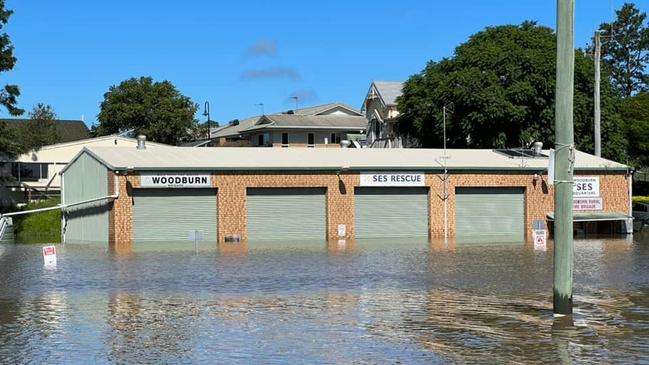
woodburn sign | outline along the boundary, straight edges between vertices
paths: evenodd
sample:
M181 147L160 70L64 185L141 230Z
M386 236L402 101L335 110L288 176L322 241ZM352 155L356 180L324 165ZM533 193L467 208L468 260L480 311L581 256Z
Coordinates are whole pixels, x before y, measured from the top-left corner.
M207 174L148 174L140 176L140 186L144 188L200 188L211 187L211 176Z
M425 178L424 173L384 173L364 172L360 174L360 186L425 186Z

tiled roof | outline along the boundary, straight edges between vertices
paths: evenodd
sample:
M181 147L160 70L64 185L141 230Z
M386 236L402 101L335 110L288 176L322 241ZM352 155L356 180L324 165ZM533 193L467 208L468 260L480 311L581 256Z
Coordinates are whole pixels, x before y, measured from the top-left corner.
M363 117L359 116L341 115L309 115L287 114L276 114L263 116L258 124L249 128L240 131L244 133L255 130L271 128L271 129L292 128L325 129L329 129L352 130L356 131L365 130L367 125L367 120Z

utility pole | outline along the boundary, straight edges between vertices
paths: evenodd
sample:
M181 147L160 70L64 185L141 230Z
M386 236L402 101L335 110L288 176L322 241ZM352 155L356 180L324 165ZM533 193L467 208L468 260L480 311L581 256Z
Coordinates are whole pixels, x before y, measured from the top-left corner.
M572 314L573 302L573 221L573 174L574 152L573 108L574 88L574 0L557 0L557 59L555 107L555 128L556 132L555 157L555 192L554 196L555 216L554 267L553 294L553 314L560 316Z
M204 111L203 115L207 117L208 131L208 138L206 139L211 139L211 129L210 110L210 106L208 101L206 101L204 105Z
M601 123L600 100L600 69L601 47L600 31L596 31L594 38L594 68L595 72L594 89L594 143L595 155L599 157L601 156Z

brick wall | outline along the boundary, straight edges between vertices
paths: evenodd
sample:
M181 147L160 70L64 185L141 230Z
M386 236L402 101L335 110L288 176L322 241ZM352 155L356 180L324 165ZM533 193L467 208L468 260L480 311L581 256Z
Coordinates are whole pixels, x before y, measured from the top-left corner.
M354 239L354 187L358 186L360 181L358 172L345 172L337 176L335 172L214 172L212 176L212 186L218 189L218 240L222 243L227 235L239 235L244 241L247 237L247 214L246 210L247 188L274 187L292 187L296 188L317 187L326 189L327 219L327 235L329 240L338 240L338 224L346 224L346 239ZM450 238L455 236L455 188L460 187L516 187L525 189L525 211L526 233L530 238L533 220L546 220L546 214L553 212L553 187L547 185L547 176L541 176L536 181L531 173L490 173L449 173L448 180L447 218ZM139 187L139 176L119 176L119 198L114 201L110 210L110 245L117 250L128 250L131 246L133 234L133 206L132 189ZM621 212L629 214L629 201L628 180L624 174L614 173L578 173L577 176L600 176L600 194L603 199L603 212ZM442 174L426 174L426 184L429 188L429 229L431 238L444 237L444 183Z

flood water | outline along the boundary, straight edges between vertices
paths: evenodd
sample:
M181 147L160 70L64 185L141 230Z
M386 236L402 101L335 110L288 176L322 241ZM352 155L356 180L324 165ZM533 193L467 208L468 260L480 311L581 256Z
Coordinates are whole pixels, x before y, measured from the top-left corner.
M365 242L341 244L266 244L242 246L232 245L210 250L148 250L123 256L84 246L59 246L57 268L44 268L40 245L0 245L0 364L36 363L205 363L280 364L293 363L325 364L425 363L649 363L649 235L635 235L633 239L592 239L575 241L575 312L572 321L555 320L552 315L552 249L537 251L530 245L472 245L437 242Z

